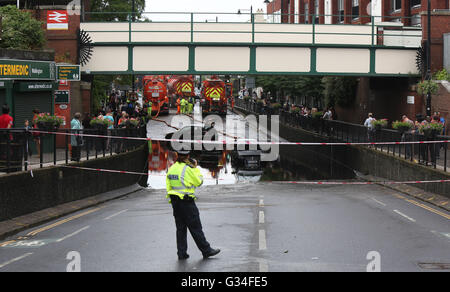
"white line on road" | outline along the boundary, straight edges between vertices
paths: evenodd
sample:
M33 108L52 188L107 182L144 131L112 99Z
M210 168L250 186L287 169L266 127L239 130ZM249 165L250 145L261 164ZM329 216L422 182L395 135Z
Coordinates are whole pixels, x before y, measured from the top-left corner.
M409 220L413 222L416 222L416 220L402 213L397 210L394 210L394 212Z
M83 231L91 227L89 226L85 226L87 227L84 227L64 237L57 240L55 241L57 242L61 242L69 238L74 236Z
M266 250L267 248L266 239L266 235L265 230L259 230L259 250Z
M269 272L269 268L268 261L265 259L259 259L259 272L265 273Z
M260 211L259 214L259 224L264 224L265 222L265 218L264 211Z
M259 200L259 206L264 206L264 200L260 199L262 200Z
M112 218L128 211L128 209L124 210L123 210L119 212L105 218L102 220L108 220Z
M13 259L9 261L2 264L0 264L0 269L10 264L18 261L33 254L34 253L27 253L19 257Z
M372 198L372 200L383 206L388 206L386 204L374 198Z

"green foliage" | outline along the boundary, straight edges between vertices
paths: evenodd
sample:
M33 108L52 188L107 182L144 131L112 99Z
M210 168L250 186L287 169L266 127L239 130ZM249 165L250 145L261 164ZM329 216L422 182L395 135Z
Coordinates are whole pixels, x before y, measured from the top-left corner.
M133 0L91 0L91 11L95 13L90 15L91 19L95 21L128 21L128 16L132 11L132 4ZM134 16L137 21L141 18L145 8L145 0L135 0L135 10ZM103 12L98 14L97 12Z
M321 111L317 112L313 112L312 114L312 118L319 119L323 117L324 113Z
M33 122L34 124L39 126L40 125L44 124L51 125L51 127L54 127L59 128L64 121L64 119L60 117L53 115L48 114L50 113L40 113Z
M45 33L42 27L42 22L32 17L30 12L19 10L14 5L10 5L6 6L0 7L0 14L2 17L2 28L3 30L0 43L0 48L6 48L26 50L39 50L43 49L46 43Z
M111 120L104 118L100 118L96 117L90 121L90 125L94 127L98 126L100 127L104 127L106 128L113 125L113 122Z
M434 78L436 80L443 80L450 81L450 74L445 68L443 69L442 70L435 73Z
M280 92L283 96L287 95L302 96L310 96L319 99L323 97L323 87L321 81L321 77L290 76L257 76L256 79L256 85L264 88L265 92L269 91L273 94Z
M396 121L392 123L392 128L398 131L402 132L406 132L412 129L413 125L412 123L408 122L406 122Z
M380 120L376 120L372 122L372 123L376 130L377 129L387 128L388 124L388 120L386 119L382 119Z
M271 104L271 108L277 110L275 109L279 109L283 106L279 103L273 103L275 104Z
M435 94L437 93L439 89L439 85L433 81L431 80L424 80L417 85L417 92L422 95L430 93L431 94Z
M107 97L106 90L114 80L114 76L110 75L95 75L92 84L92 103L93 111L96 112L100 110L102 101L106 99Z
M323 77L322 81L324 89L323 93L325 98L325 103L329 106L333 106L337 105L345 107L351 105L354 101L356 97L356 93L357 79L354 77Z
M443 131L443 125L439 123L427 123L425 124L420 126L419 131L427 137L433 137L438 135L442 133Z

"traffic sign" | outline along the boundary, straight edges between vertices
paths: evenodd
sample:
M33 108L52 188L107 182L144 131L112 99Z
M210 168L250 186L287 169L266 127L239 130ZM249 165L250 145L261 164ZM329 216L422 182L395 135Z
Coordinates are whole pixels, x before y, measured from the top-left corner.
M76 81L80 81L80 65L57 65L57 80Z

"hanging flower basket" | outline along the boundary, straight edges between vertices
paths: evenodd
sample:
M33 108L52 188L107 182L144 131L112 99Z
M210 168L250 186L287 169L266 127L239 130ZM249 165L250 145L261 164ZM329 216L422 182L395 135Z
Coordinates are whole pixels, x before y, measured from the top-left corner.
M113 123L108 119L100 118L96 117L98 118L95 118L90 121L90 125L95 129L102 131L106 131L108 128L109 127L113 125Z
M387 128L388 124L388 120L386 119L380 119L382 120L377 120L372 122L374 127L376 130L380 130L386 128Z
M44 131L50 132L55 131L63 124L64 120L63 118L53 115L48 114L50 113L42 113L38 115L34 121L34 123L37 127L39 130Z
M409 131L413 128L414 125L412 123L406 122L396 121L392 123L392 128L396 130L402 134Z
M429 124L421 125L419 129L419 130L425 137L429 139L433 139L435 138L443 132L443 126L442 124L434 123L427 123Z

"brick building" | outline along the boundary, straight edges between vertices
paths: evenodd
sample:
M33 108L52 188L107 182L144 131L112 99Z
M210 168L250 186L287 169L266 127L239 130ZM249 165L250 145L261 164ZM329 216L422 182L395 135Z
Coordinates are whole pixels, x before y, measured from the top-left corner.
M424 48L428 37L427 33L428 1L424 0L277 0L267 1L267 22L297 24L369 24L373 21L377 24L395 23L395 26L408 26L422 27L422 39ZM356 102L352 107L338 109L341 118L353 122L360 122L368 112L374 112L377 117L381 118L398 119L403 113L413 118L418 113L425 113L425 98L418 95L415 91L416 78L372 78L360 77L359 82ZM450 0L431 0L431 69L433 73L444 68L444 63L448 64L450 59L450 45L444 45L446 40L450 44ZM450 94L448 88L440 84L440 91L432 98L432 111L440 111L448 121L450 117ZM450 70L450 64L445 69ZM413 105L410 100L414 100Z

